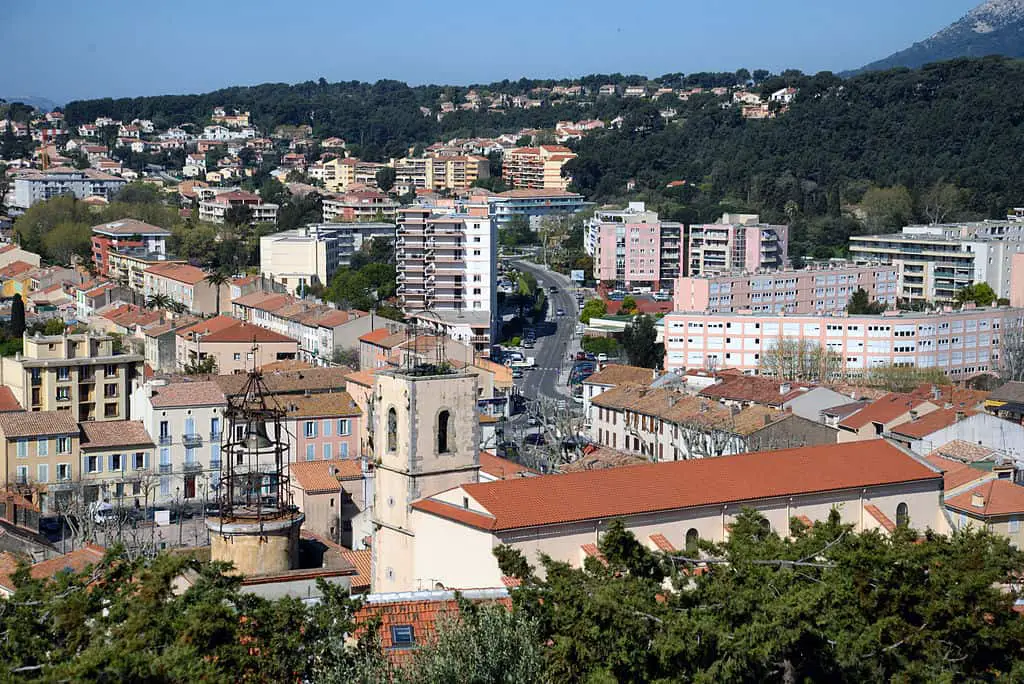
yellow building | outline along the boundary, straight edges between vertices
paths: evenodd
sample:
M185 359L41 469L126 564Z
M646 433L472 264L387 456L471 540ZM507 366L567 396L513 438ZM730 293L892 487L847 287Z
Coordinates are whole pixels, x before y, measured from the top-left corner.
M489 178L489 160L483 156L438 156L417 158L412 157L395 160L396 181L407 183L419 189L442 190L464 190L470 188L477 180Z
M0 414L0 447L4 460L4 488L17 491L39 506L43 513L51 511L56 498L63 492L70 492L79 477L79 463L80 447L78 425L68 411L43 411L34 413L14 412Z
M0 363L0 381L9 388L24 408L30 411L65 411L75 421L106 420L123 420L128 417L129 397L134 379L142 376L144 356L140 355L114 352L114 338L84 333L52 336L24 336L23 353L10 357L4 357Z
M329 192L343 192L352 184L363 184L376 187L376 172L385 167L383 164L367 162L354 158L336 158L322 163L316 174L322 176L325 189Z
M566 190L571 180L562 173L565 164L577 156L566 147L557 145L542 145L538 147L525 147L509 150L505 153L503 161L503 179L515 189Z
M31 274L35 268L30 263L22 261L15 261L0 269L0 291L3 297L12 297L16 294L20 294L24 300L31 290Z

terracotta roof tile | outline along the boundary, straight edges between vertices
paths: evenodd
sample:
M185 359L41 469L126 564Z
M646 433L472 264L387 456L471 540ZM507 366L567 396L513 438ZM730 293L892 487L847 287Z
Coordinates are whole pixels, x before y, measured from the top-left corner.
M915 398L908 394L894 393L889 393L841 421L840 426L856 430L875 422L884 424L890 422L907 412L920 406L927 402Z
M630 384L641 385L650 384L654 379L655 372L650 369L625 365L609 364L601 370L593 374L584 380L584 384L616 386L622 384Z
M944 480L944 489L947 495L951 492L977 480L994 477L992 472L974 468L962 462L942 457L937 452L933 452L925 457L926 462L942 471Z
M480 451L479 455L481 470L494 478L501 479L531 475L536 475L538 472L508 459L499 457L487 451Z
M938 406L943 406L947 404L953 404L953 408L973 409L979 406L990 396L990 392L949 385L936 386L926 383L921 385L909 394L913 397L934 403Z
M13 392L10 388L5 385L0 385L0 412L22 411L23 409Z
M984 517L995 516L1011 515L1024 513L1024 487L1003 479L995 479L984 483L945 502L947 507L959 511ZM975 495L981 496L980 501L975 501Z
M86 421L81 424L82 432L81 449L86 450L113 447L155 447L154 442L140 421L123 421Z
M939 480L941 475L884 440L877 440L672 462L464 485L462 489L490 515L427 498L414 503L413 508L487 530L507 530L701 506L914 481Z
M784 383L770 378L758 376L729 376L722 377L721 381L702 390L699 394L704 397L729 401L748 402L773 406L778 406L799 393L799 388L805 386L792 383ZM788 385L788 390L784 395L781 391L784 385Z
M387 651L391 651L393 657L406 653L412 648L431 642L436 633L438 621L444 616L456 616L460 607L455 597L442 599L408 599L408 594L395 595L395 600L371 601L363 604L357 611L354 618L357 625L361 625L376 619L380 619L380 632L381 646ZM408 645L394 643L392 629L396 626L409 626L412 630L413 643ZM507 595L487 600L474 600L475 603L487 603L501 605L511 610L511 600ZM377 595L378 599L384 595Z
M98 225L92 227L93 232L99 232L108 234L132 236L135 235L149 235L168 236L172 233L169 230L134 219L127 218Z
M219 315L209 319L202 320L192 325L178 329L176 334L181 337L191 340L197 334L203 335L204 341L208 335L226 329L230 328L241 322L238 319L224 315Z
M334 460L298 461L290 464L289 468L291 478L308 494L332 492L337 492L341 486L338 480L339 474L343 480L361 479L362 475L361 461L356 459L332 459Z
M995 452L993 449L961 440L953 440L934 450L931 455L937 455L967 463L973 463L992 460Z
M270 394L289 394L307 392L318 392L344 390L347 376L353 372L346 368L313 368L305 370L264 372L262 376ZM216 375L212 379L229 396L239 393L245 385L247 378L245 374Z
M16 412L0 413L0 430L7 438L18 437L28 437L44 435L77 435L79 431L78 426L69 411L40 411L36 412Z
M373 388L375 382L375 378L378 371L374 369L355 372L351 372L347 376L345 380L364 387Z
M276 397L276 402L287 411L286 418L294 418L298 419L311 418L360 417L362 412L348 392L343 390L326 393L312 394L308 396L296 395L285 395Z
M573 462L559 467L560 472L566 473L599 470L603 469L637 465L647 463L646 459L624 452L601 446L595 447L587 447L582 456Z
M890 533L896 531L896 526L878 507L873 504L866 504L863 509L885 529Z
M151 275L165 278L190 285L196 285L204 281L208 274L203 270L188 264L172 263L153 265L144 271Z
M668 553L676 552L677 550L662 533L651 534L649 538L658 550Z
M965 417L975 415L979 412L971 410L965 411L961 408L954 408L950 409L941 409L930 412L915 420L909 421L896 426L891 429L891 433L914 438L923 438L937 431L953 425Z
M991 393L988 398L989 401L1000 402L1024 403L1024 382L1011 381L1005 384Z
M234 325L223 328L202 337L202 344L206 345L217 343L242 343L246 342L259 343L293 343L298 346L298 341L288 336L254 325L237 320Z
M355 593L364 593L370 590L372 576L371 561L372 551L369 549L354 551L356 550L344 549L340 552L344 559L356 567L358 573L350 578L350 583L351 591Z
M154 393L151 399L152 406L159 408L172 407L207 406L226 405L227 401L224 393L216 382L210 381L190 381L186 382L176 382L154 388Z

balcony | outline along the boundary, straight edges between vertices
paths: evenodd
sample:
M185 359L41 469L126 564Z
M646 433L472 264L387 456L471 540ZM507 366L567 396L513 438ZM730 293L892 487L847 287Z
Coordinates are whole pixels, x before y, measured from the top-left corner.
M159 474L170 474L172 471L172 464L159 464Z
M222 436L222 432L218 430L211 430L209 437L211 442L220 442Z
M168 446L172 444L172 437L169 435L159 435L158 441L160 446Z
M210 462L210 470L220 470L221 466L221 459L212 459Z
M183 444L187 447L191 448L193 447L197 447L202 445L202 439L201 435L197 434L187 434L183 436Z
M183 471L186 473L194 473L199 472L203 470L202 464L197 462L191 463L185 463L183 466Z

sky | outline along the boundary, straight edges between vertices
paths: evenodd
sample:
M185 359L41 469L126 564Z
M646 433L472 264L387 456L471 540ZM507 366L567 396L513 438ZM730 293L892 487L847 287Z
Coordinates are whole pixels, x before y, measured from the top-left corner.
M6 56L0 75L0 97L39 96L61 103L74 99L207 92L225 86L326 79L332 81L394 79L414 84L435 83L463 85L524 77L559 78L614 72L657 76L665 73L797 68L809 73L853 69L911 45L959 18L981 0L508 0L504 2L456 0L276 0L143 2L120 0L50 0L6 3L0 22L0 43Z

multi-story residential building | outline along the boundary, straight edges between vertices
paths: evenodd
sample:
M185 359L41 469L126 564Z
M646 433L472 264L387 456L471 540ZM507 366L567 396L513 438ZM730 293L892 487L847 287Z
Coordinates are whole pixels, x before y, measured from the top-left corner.
M300 293L311 284L328 285L337 269L350 265L352 256L369 240L380 239L393 240L395 235L395 224L370 222L312 224L291 230L260 237L260 266L262 275L286 286L289 292Z
M644 202L632 202L624 210L599 210L588 224L585 240L585 250L594 257L593 275L598 281L626 287L645 287L653 289L669 289L682 274L682 224L660 221L656 212L647 210Z
M38 504L42 513L50 512L62 494L70 492L79 476L78 464L80 449L79 425L67 411L42 411L38 412L0 412L0 447L4 460L4 484L7 489L21 492L34 503Z
M762 273L744 273L683 277L676 281L674 292L674 308L678 311L705 311L719 313L728 313L743 310L797 314L830 314L843 312L854 292L864 288L870 300L895 305L899 292L897 267L876 265L811 268L797 271L787 270Z
M892 264L900 270L900 297L913 302L952 302L958 291L975 283L988 283L1000 298L1010 298L1013 255L1024 252L1024 223L1016 221L988 221L976 223L905 227L901 233L869 236L854 236L850 238L850 252L854 259Z
M324 196L322 203L323 221L328 222L355 222L394 221L397 215L397 211L401 204L397 201L378 191L367 189L368 190L351 191L335 195Z
M258 195L236 189L229 189L221 192L214 192L211 198L201 200L199 204L199 220L215 223L225 223L227 211L232 208L243 206L248 208L251 212L251 223L276 223L278 209L278 205L270 203L264 203ZM216 190L209 188L204 188L203 190ZM207 196L211 193L202 193Z
M145 294L147 270L157 266L170 265L187 266L187 260L158 253L151 253L142 248L125 248L108 252L107 257L109 264L108 270L109 276L114 282L140 296Z
M154 442L141 421L127 421L91 422L81 423L81 480L84 498L88 502L102 501L122 507L136 505L151 504L157 500L158 488L154 470Z
M477 180L489 178L489 160L485 157L472 155L468 156L436 156L412 157L394 160L393 164L396 172L396 181L418 189L441 190L464 190L472 187Z
M126 251L152 255L153 259L158 259L160 255L167 256L166 239L171 234L168 230L133 219L121 219L121 220L93 226L91 242L92 260L100 274L109 277L116 277L110 270L110 252Z
M1022 317L1024 310L1004 308L978 308L936 313L892 312L874 316L830 316L739 313L674 312L664 317L665 369L670 370L693 368L734 368L752 374L759 371L763 358L783 340L805 340L838 355L835 373L856 376L875 368L897 365L940 369L955 381L1000 368L1001 331Z
M293 395L277 397L277 401L286 411L284 426L290 445L290 460L295 461L346 459L355 459L360 457L362 411L346 390L305 396Z
M545 216L565 216L581 211L585 204L582 195L564 190L548 189L519 189L488 196L486 200L489 206L489 213L500 226L507 225L514 216L523 216L532 222Z
M109 201L128 182L122 178L90 169L81 170L65 167L56 167L44 171L32 170L21 173L14 178L13 206L26 209L38 202L62 195L72 195L79 199L91 197L100 197Z
M453 338L471 345L480 352L488 350L492 338L493 320L497 307L495 282L496 264L496 226L488 215L486 205L463 206L466 213L437 214L434 208L418 206L399 210L396 249L399 296L405 315L436 327Z
M214 315L219 313L218 306L226 308L228 304L229 287L226 283L218 286L211 284L207 279L209 274L203 270L188 264L166 263L149 267L144 273L144 294L146 298L164 296L183 306L191 313L205 315Z
M128 397L135 379L142 377L143 355L114 352L114 338L85 333L52 336L24 335L22 354L3 358L0 364L0 381L12 390L21 405L30 411L65 411L76 421L124 420L129 417Z
M357 183L376 188L376 173L383 168L384 164L363 161L356 158L348 158L335 158L322 163L314 175L322 176L325 189L329 192L344 192L349 186Z
M508 150L504 153L502 169L502 175L508 184L517 189L533 189L566 190L571 180L562 173L565 164L577 156L566 147L557 145L542 145L538 147L524 147Z
M40 256L27 250L23 249L18 245L12 243L0 247L0 268L5 267L14 262L22 262L27 263L36 268L40 267Z
M325 365L332 362L334 351L356 349L359 345L359 338L373 329L374 325L389 324L389 330L397 330L404 326L400 323L381 319L360 311L341 311L325 305L314 304L285 294L267 293L253 293L232 301L232 314L239 319L298 340L301 359L319 365Z
M725 214L717 223L691 226L688 238L688 264L686 274L692 276L739 272L751 273L763 269L781 269L786 265L788 254L788 226L763 224L758 215Z
M254 365L258 368L276 361L297 359L299 354L299 342L293 338L226 316L218 316L175 331L177 370L182 371L212 357L218 374L244 373L252 369Z
M221 457L222 432L225 427L224 412L227 406L227 399L217 383L211 381L177 382L171 383L163 379L153 379L136 388L131 397L133 414L140 420L156 445L157 461L150 467L157 480L155 493L151 494L155 501L165 501L179 494L186 500L199 498L215 489L218 483L222 464Z

